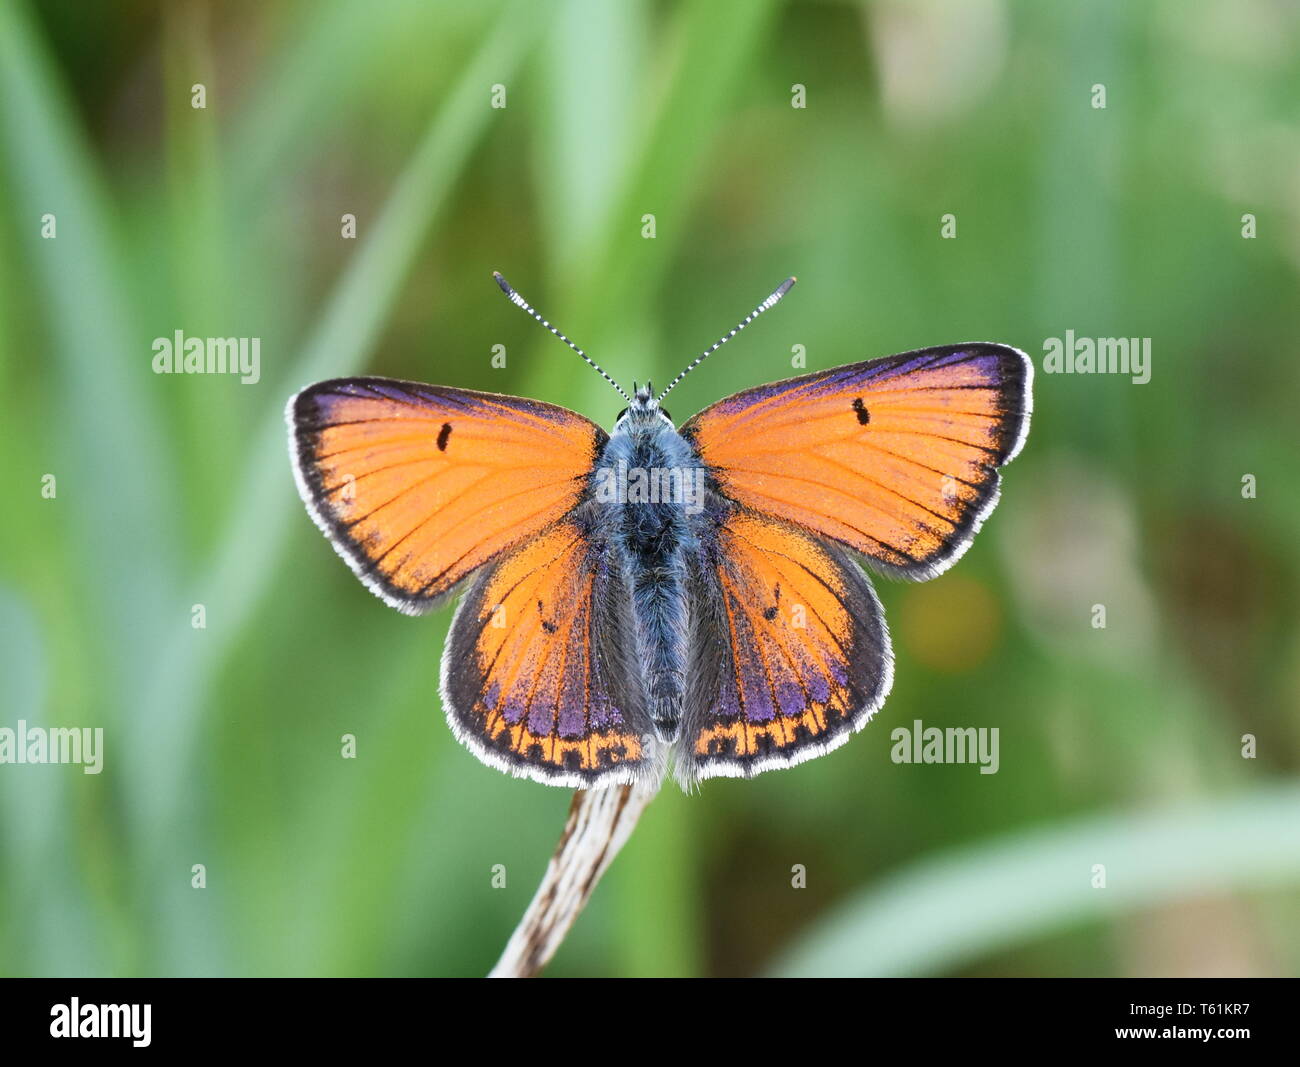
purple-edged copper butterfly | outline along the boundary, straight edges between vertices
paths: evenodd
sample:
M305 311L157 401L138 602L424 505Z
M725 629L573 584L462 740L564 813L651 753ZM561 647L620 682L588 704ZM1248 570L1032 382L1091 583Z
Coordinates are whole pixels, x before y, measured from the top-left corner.
M1019 350L992 342L947 345L839 367L745 390L709 406L677 429L660 402L684 375L786 294L791 277L656 395L649 383L629 394L496 275L503 292L596 368L627 402L610 433L573 411L529 399L373 377L330 380L308 386L287 404L290 450L298 488L314 520L367 587L402 613L427 613L463 590L441 661L441 699L452 731L482 762L546 784L587 788L663 775L670 763L683 786L714 776L745 776L798 763L842 745L881 706L892 684L892 652L881 606L858 561L888 576L924 580L943 572L962 555L999 498L999 469L1017 455L1028 432L1033 364Z

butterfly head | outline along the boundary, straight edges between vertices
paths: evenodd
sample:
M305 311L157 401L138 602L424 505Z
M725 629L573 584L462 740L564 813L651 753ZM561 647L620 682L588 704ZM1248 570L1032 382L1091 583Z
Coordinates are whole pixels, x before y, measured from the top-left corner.
M642 386L638 387L634 381L630 406L622 410L616 419L615 430L628 430L639 427L656 426L665 423L670 427L674 426L670 414L658 404L652 383L648 381Z

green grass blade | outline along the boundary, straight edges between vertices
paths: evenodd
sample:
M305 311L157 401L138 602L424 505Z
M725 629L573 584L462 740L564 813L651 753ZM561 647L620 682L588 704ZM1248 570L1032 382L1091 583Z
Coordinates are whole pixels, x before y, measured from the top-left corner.
M770 967L771 974L787 976L891 976L947 973L986 954L1088 919L1106 918L1168 901L1233 890L1248 890L1300 884L1300 785L1288 783L1208 802L1141 815L1128 812L1085 819L939 855L885 879L844 904L788 950ZM1093 864L1105 865L1107 888L1092 888Z

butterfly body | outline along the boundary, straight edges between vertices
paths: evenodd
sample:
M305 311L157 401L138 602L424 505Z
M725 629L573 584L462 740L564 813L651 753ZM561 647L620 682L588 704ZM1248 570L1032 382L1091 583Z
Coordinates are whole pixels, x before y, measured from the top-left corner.
M697 550L698 532L693 513L703 489L703 468L697 455L654 401L652 387L635 391L631 405L622 413L595 467L592 496L628 591L638 660L644 672L650 721L659 740L670 742L676 737L686 682L689 608L688 565Z
M925 581L959 559L999 497L999 469L1017 455L1028 428L1032 366L1018 349L974 342L927 349L822 371L744 391L715 403L676 428L649 386L635 392L610 432L565 408L516 397L378 378L339 379L309 386L289 401L290 450L300 495L335 548L370 589L400 611L421 615L461 592L442 660L441 694L452 732L486 764L547 784L587 788L663 775L669 764L684 787L713 776L748 776L805 761L839 746L881 706L892 684L893 657L883 611L860 562L889 576ZM789 281L753 313L779 300Z

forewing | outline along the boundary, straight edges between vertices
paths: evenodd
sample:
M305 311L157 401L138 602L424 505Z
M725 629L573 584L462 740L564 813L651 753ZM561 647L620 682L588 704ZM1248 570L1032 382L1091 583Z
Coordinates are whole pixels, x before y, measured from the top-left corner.
M391 605L412 615L428 611L463 579L513 545L520 544L569 512L583 496L594 458L608 437L596 424L564 408L527 399L378 378L355 378L321 382L305 389L289 401L290 450L299 491L313 518L364 583Z
M719 490L737 503L792 522L853 549L886 573L923 580L943 571L963 553L999 497L999 468L1015 457L1027 433L1031 406L1032 365L1025 354L1007 346L980 343L933 348L838 368L744 391L710 406L681 427L711 470Z

